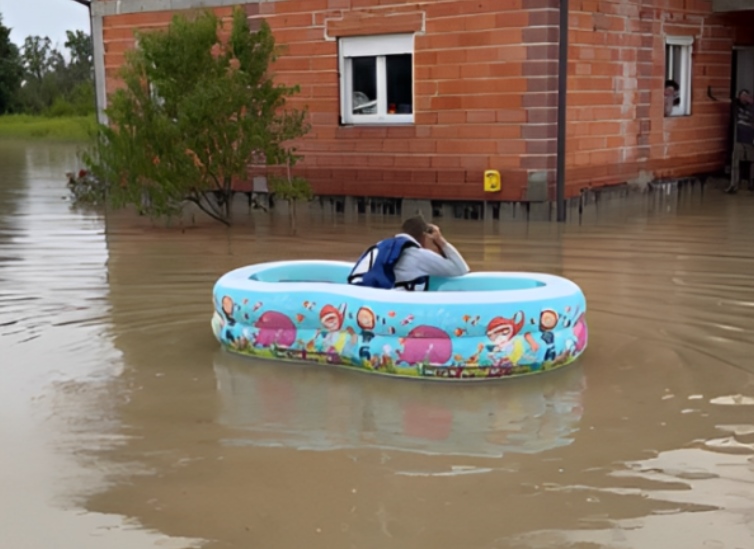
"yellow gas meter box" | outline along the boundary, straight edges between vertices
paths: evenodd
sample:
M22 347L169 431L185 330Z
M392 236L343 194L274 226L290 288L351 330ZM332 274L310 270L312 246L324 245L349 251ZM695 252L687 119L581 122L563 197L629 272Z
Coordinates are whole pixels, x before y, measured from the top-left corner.
M499 192L501 189L501 180L500 173L496 170L486 170L484 174L484 192Z

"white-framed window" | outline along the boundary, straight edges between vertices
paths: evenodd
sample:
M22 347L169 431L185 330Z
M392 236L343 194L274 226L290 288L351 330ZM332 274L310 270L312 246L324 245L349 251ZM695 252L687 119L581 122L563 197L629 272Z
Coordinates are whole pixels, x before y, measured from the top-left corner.
M346 37L339 39L339 54L341 119L343 124L405 124L414 122L414 72L413 68L414 34L391 34L389 35Z
M689 36L668 36L665 40L665 116L685 116L691 114L692 57L693 37Z

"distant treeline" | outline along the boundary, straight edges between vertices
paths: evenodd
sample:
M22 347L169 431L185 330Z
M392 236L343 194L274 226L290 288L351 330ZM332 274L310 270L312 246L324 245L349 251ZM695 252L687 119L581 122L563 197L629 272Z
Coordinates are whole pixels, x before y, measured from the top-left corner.
M91 37L81 30L67 31L64 46L67 56L53 47L49 37L28 36L21 47L10 41L10 28L4 26L0 13L0 115L14 113L53 116L64 116L87 115L95 111L93 79L93 54Z

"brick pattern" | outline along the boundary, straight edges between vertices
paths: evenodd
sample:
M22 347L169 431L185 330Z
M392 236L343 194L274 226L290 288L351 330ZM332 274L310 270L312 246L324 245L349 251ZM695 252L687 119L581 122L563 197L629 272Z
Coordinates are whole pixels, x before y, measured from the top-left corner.
M135 30L145 31L162 29L168 26L175 12L166 10L151 12L141 12L105 17L103 27L103 34L105 65L106 93L110 96L121 84L119 73L121 67L125 61L125 52L135 46ZM232 13L232 7L223 7L212 10L225 21L229 23ZM249 4L246 9L250 16L258 14L258 6L254 4Z
M403 13L372 13L366 10L344 12L340 17L325 19L325 37L337 37L360 36L371 34L380 34L386 27L397 33L417 33L423 31L424 21L424 12L418 11ZM312 34L319 35L318 31Z
M524 31L529 23L529 12L523 8L524 0L437 0L428 4L396 0L284 0L248 5L250 18L265 17L285 51L273 69L281 82L300 85L302 91L290 104L308 108L313 131L297 145L304 158L298 170L311 181L317 193L428 198L492 198L482 192L483 171L490 168L501 170L505 189L493 199L517 200L522 197L527 167L541 148L533 144L528 155L525 139L549 140L546 128L535 113L533 126L528 128L527 100L537 107L546 107L550 102L527 98L527 79L542 74L523 75L532 48L524 46ZM337 44L332 35L347 36L413 30L421 23L424 32L416 35L415 70L415 124L410 126L358 127L339 126L339 102ZM133 45L133 27L156 28L169 24L170 11L112 16L105 19L106 70L108 94L118 86L117 73L125 50ZM229 8L215 10L218 14L229 15Z
M503 192L494 194L495 199L520 200L525 179L527 119L524 97L529 86L523 73L527 55L523 34L529 23L529 12L523 9L524 0L436 0L428 4L395 0L292 0L260 4L260 15L270 23L279 41L287 46L287 54L276 63L275 72L282 81L301 84L302 92L293 104L309 107L313 132L298 145L304 159L299 169L319 193L424 198L485 199L482 187L484 169L499 169L503 176ZM422 24L415 41L415 125L389 127L340 126L337 47L334 37L410 31Z
M545 171L552 186L555 175L558 30L559 0L435 0L425 3L402 0L282 0L245 5L252 22L267 19L285 51L273 68L279 81L300 85L301 93L291 105L308 108L313 131L296 145L305 158L298 168L320 194L448 199L520 200L524 197L527 178L532 172ZM729 88L731 44L754 43L751 16L711 15L711 0L571 0L568 97L567 196L574 196L581 188L625 182L646 171L656 176L680 176L723 166L729 102L715 102L706 95L708 85L717 90ZM416 37L415 68L415 124L408 126L339 126L339 90L336 36L398 32L420 30ZM668 119L663 117L664 33L694 35L692 116ZM133 45L133 28L162 28L170 22L171 11L106 16L104 26L108 94L118 86L117 72L126 49ZM487 196L481 189L484 169L500 169L504 190ZM222 17L230 16L230 7L215 10Z
M527 61L524 66L524 73L527 83L527 89L522 101L527 113L527 121L521 135L525 141L526 152L520 163L526 174L533 172L545 172L551 195L554 199L554 187L556 175L558 66L559 34L559 0L539 0L526 3L529 8L529 25L523 32L523 39L527 49Z
M567 161L569 196L577 193L581 188L625 182L645 173L658 177L677 177L721 168L725 161L729 102L715 101L707 96L708 85L717 90L729 88L733 31L720 17L711 15L711 3L707 0L582 0L573 2L570 19L570 64ZM693 35L691 116L666 118L663 111L663 93L665 62L665 35Z

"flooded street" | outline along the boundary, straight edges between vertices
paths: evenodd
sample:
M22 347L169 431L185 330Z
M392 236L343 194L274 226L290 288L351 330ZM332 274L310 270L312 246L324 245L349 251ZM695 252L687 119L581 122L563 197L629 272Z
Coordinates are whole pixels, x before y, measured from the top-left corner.
M298 236L291 236L285 217L244 211L231 231L197 217L197 224L165 228L128 213L73 209L65 197L65 172L78 168L75 146L0 142L0 511L0 548L207 548L416 549L420 548L517 549L751 549L754 538L754 194L725 195L711 185L665 196L638 196L621 205L614 200L587 207L583 221L565 224L435 219L449 240L463 253L472 270L542 271L568 277L581 286L588 300L589 348L576 364L531 378L467 385L389 379L315 365L279 364L232 356L221 351L210 330L212 285L226 271L251 263L292 257L355 260L366 245L396 230L398 218L372 216L354 221L323 215L301 219Z

